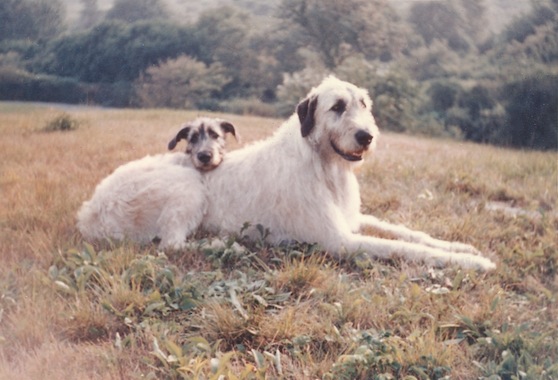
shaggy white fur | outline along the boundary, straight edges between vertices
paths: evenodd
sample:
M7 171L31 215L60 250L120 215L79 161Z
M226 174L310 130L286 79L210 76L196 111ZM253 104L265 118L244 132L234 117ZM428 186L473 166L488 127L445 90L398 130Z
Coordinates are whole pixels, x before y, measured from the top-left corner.
M110 239L122 240L127 239L138 242L149 242L159 237L161 247L180 248L184 246L186 237L198 228L208 205L202 172L210 171L220 164L224 155L225 133L236 134L233 125L221 119L199 118L189 123L185 124L169 144L169 149L173 149L181 139L188 140L187 153L170 153L150 156L122 165L98 185L91 200L84 202L78 213L78 228L84 237L91 240Z
M334 255L342 255L348 252L364 252L371 257L382 258L396 256L433 265L457 264L463 267L484 270L492 269L496 266L471 246L460 243L437 240L422 232L412 231L405 227L381 221L372 216L361 214L359 186L352 169L362 162L363 155L375 146L379 133L371 112L372 103L366 91L334 77L328 77L299 104L296 112L270 138L230 153L219 167L204 176L208 207L202 222L203 228L223 234L238 233L246 221L253 226L260 224L270 230L268 240L273 243L293 240L318 244ZM406 241L383 239L359 234L358 230L366 225L387 231Z

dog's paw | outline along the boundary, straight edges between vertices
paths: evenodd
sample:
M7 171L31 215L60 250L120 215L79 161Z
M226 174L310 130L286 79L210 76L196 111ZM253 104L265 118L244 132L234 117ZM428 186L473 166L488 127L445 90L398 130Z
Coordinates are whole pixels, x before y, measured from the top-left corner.
M450 251L460 253L467 253L477 255L481 255L481 252L477 249L471 245L458 242L451 242L449 248Z
M463 265L469 268L478 270L483 271L490 271L496 269L496 264L488 258L482 256L476 255L466 255L468 256Z

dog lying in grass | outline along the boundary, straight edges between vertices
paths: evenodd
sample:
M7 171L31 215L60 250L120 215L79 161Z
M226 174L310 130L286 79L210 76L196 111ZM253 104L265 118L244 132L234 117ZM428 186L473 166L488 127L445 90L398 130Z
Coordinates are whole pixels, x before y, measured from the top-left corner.
M225 137L230 133L236 138L235 126L225 120L209 118L198 118L182 126L177 134L169 143L169 150L173 150L182 139L187 141L186 153L169 153L150 156L124 164L98 184L91 199L83 203L77 215L77 226L83 237L89 240L128 240L141 243L148 243L157 239L161 248L171 248L178 249L184 246L186 237L195 231L200 224L207 208L206 193L203 178L204 173L213 170L222 162L225 152Z

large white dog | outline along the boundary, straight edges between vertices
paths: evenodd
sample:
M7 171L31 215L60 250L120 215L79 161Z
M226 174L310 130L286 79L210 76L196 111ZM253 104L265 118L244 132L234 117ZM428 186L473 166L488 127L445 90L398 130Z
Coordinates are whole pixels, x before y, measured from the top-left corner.
M268 240L272 243L295 240L302 242L317 243L333 255L342 255L349 252L362 252L377 258L401 257L407 260L424 262L430 265L456 264L466 268L485 270L494 268L495 264L480 254L475 248L466 244L437 240L422 232L412 231L405 227L391 224L361 213L359 188L353 169L362 162L363 155L374 147L379 133L371 112L371 101L367 91L329 76L299 104L295 113L270 138L230 153L219 167L205 175L205 193L209 203L202 224L205 229L223 234L238 233L246 221L253 226L260 224L270 230ZM369 226L395 234L401 240L392 240L362 235L357 232L364 226ZM178 190L175 202L181 199Z
M225 153L225 134L230 133L236 137L234 126L230 123L220 119L199 118L185 125L169 143L169 149L173 149L182 138L188 142L186 153L171 153L149 156L120 166L97 186L91 200L84 202L78 213L78 229L85 238L91 240L113 239L118 240L128 239L132 241L146 243L159 238L161 248L182 248L188 235L197 230L206 211L207 201L202 172L208 172L220 164Z

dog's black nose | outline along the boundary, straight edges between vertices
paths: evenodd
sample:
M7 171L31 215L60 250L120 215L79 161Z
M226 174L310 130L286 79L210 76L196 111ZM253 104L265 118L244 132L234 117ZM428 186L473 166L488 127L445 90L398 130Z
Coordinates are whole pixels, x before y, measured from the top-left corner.
M367 147L371 142L373 138L373 136L367 132L363 130L359 130L355 135L355 139L357 140L358 144L364 147Z
M210 162L212 158L212 154L209 152L201 152L197 154L197 156L198 160L203 163L206 164Z

